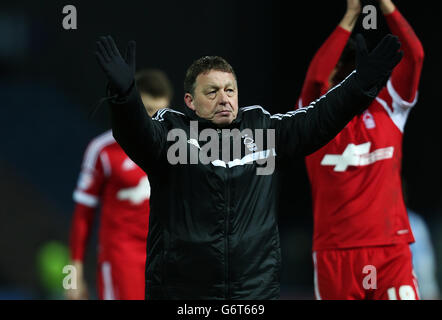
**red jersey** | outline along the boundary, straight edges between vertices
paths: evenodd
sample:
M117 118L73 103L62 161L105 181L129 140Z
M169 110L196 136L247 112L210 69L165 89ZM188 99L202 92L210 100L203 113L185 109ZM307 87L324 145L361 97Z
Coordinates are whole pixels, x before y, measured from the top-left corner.
M401 172L403 131L407 117L417 98L417 91L423 60L423 50L420 42L406 21L397 9L392 13L385 16L391 32L399 37L404 51L404 58L394 70L386 86L365 112L354 118L334 139L321 149L306 157L306 164L312 192L314 219L314 229L313 250L374 246L414 242L402 194ZM350 36L349 32L338 26L318 51L310 65L297 107L306 105L326 92L329 88L328 77L336 65L343 50Z
M93 217L97 207L100 206L99 249L99 261L116 259L120 259L121 263L139 262L144 264L146 257L146 244L148 228L150 186L146 174L127 156L123 150L113 138L111 131L107 131L90 142L85 153L79 178L73 197L76 204L71 230L70 242L71 250L71 259L76 260L83 260L87 240L93 221Z

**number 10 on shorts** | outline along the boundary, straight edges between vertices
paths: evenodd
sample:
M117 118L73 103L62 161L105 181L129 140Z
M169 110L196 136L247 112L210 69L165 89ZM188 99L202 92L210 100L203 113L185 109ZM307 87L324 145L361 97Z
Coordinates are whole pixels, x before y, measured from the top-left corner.
M400 300L416 300L416 296L412 286L408 285L403 285L399 287L398 291ZM387 290L387 292L389 300L397 300L396 289L395 287L392 287Z

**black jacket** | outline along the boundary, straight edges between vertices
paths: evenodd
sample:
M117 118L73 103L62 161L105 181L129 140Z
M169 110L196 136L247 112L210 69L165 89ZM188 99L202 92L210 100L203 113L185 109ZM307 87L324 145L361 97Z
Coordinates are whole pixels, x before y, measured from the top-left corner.
M378 92L365 93L358 87L354 74L309 106L297 111L272 116L260 106L240 108L238 115L229 128L270 129L275 129L276 170L272 175L257 175L256 170L259 165L255 162L232 166L193 164L170 164L167 159L168 148L175 142L166 140L169 130L176 128L183 129L189 137L190 120L198 121L199 131L215 125L198 117L190 110L185 114L163 108L150 120L135 87L124 98L111 102L111 117L114 137L126 152L148 175L151 187L149 232L147 247L146 282L146 299L278 299L280 294L280 282L279 277L281 258L277 217L277 185L281 161L285 161L314 152L336 136L355 115L363 111L370 103ZM187 153L199 152L195 144L187 143ZM197 141L201 147L205 141Z

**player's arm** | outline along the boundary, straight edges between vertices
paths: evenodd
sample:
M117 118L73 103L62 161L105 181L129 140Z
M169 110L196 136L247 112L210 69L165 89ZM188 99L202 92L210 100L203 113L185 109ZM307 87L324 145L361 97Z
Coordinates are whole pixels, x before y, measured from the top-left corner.
M152 120L148 115L135 84L135 41L129 43L126 53L126 58L123 59L113 39L109 36L106 37L101 37L97 44L97 48L96 57L101 67L106 75L110 85L111 91L116 96L110 102L110 108L112 129L114 137L119 144L130 158L138 165L145 170L159 157L166 140L167 134L161 122Z
M387 35L372 52L368 53L363 36L359 34L356 38L356 71L351 73L346 79L308 106L286 114L273 116L272 124L276 130L276 153L285 154L290 157L296 155L301 156L312 153L327 143L337 135L353 117L366 109L385 84L393 69L399 62L403 53L399 51L400 45L398 38L392 35Z
M91 142L86 150L83 160L82 167L77 184L73 194L73 198L75 206L70 229L69 242L71 264L76 268L77 276L77 289L69 289L66 293L67 298L73 300L84 299L88 299L88 292L83 269L84 256L91 233L93 227L94 219L99 202L99 198L109 173L107 173L103 166L103 158L104 152L98 149L96 143Z
M321 46L315 54L309 66L298 103L298 108L308 104L321 96L323 91L328 89L329 85L329 79L330 75L337 64L359 16L361 9L360 0L347 0L347 8L343 17L335 29Z
M358 18L361 11L361 5L360 0L347 0L347 5L346 12L339 24L339 26L345 30L346 30L351 33L353 30L356 24L356 22Z
M90 236L93 224L96 208L92 207L79 203L78 202L75 206L71 227L69 240L71 253L71 260L76 261L83 262L85 250Z
M424 51L421 42L410 25L395 6L391 0L379 0L379 5L391 32L399 37L405 57L402 60L394 70L391 77L391 83L394 90L405 103L411 103L415 100L417 92L424 58Z
M88 299L88 295L87 284L85 280L84 269L84 253L91 233L95 212L95 208L92 208L79 203L77 203L75 207L74 213L72 221L69 240L71 260L71 264L75 267L77 278L77 289L69 289L66 293L66 297L71 300L81 300Z

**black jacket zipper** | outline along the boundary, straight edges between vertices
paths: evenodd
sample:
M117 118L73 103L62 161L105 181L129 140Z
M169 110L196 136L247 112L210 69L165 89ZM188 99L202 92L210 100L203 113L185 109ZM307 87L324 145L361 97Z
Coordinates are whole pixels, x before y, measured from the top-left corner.
M225 179L226 183L225 192L225 214L224 237L224 241L225 249L224 247L225 263L225 299L230 299L230 276L229 243L229 234L230 212L230 170L227 164ZM220 146L222 146L222 132L220 129L216 129L220 138ZM222 147L220 151L222 155Z
M230 170L228 167L226 171L227 172L227 176L226 199L226 212L225 235L225 242L226 246L225 250L226 258L226 299L230 299L230 256L229 243L229 239L230 211Z

